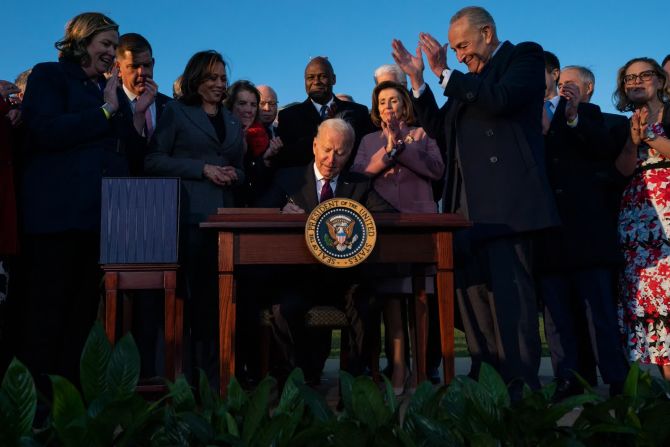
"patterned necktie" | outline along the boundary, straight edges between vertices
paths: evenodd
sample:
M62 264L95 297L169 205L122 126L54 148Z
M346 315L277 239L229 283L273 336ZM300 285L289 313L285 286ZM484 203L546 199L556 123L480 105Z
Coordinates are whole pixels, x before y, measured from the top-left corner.
M322 121L329 118L329 109L328 105L322 105L320 111L320 117Z
M154 131L153 121L151 111L151 107L147 107L146 111L145 112L145 134L148 141L151 137Z
M546 111L548 119L551 123L554 113L552 110L552 103L550 100L546 100L544 103L544 107Z
M319 203L323 202L326 200L331 199L334 197L332 189L330 185L330 180L325 178L323 179L324 183L320 193Z

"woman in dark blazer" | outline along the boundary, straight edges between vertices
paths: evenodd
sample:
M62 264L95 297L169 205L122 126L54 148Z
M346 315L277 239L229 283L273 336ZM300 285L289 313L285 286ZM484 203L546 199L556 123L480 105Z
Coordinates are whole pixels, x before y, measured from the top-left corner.
M145 160L145 171L156 175L179 177L181 181L181 204L180 255L184 276L180 286L182 295L187 298L186 325L190 330L193 343L192 352L195 365L203 368L216 378L217 278L217 247L215 233L202 231L198 225L219 208L234 206L233 187L244 182L242 163L244 150L242 126L239 120L221 105L227 83L225 64L220 54L211 50L197 53L189 60L182 76L181 85L183 97L166 105L150 144L150 151Z
M89 330L95 318L99 299L100 269L98 265L101 185L102 176L127 176L126 156L119 152L118 136L121 124L115 115L118 105L116 90L119 84L116 69L112 71L111 80L106 81L104 75L112 66L118 41L118 24L100 13L83 13L68 21L64 38L56 43L60 61L37 64L28 79L23 105L23 117L26 127L25 166L21 176L20 198L23 247L27 278L26 295L27 315L22 358L32 369L40 388L50 390L44 373L64 375L73 381L78 377L79 357Z

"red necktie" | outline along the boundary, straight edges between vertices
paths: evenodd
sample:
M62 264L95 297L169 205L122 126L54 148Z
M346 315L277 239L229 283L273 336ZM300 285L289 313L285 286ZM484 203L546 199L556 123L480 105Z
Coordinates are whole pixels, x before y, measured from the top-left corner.
M334 197L332 189L330 185L330 181L331 180L323 178L324 183L320 193L320 197L319 201L320 203L325 201L326 200L331 199Z

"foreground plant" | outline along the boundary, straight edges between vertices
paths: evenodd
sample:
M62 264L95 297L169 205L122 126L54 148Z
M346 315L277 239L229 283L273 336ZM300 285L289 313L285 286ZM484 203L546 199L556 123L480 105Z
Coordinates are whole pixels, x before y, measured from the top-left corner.
M166 380L168 394L157 402L146 402L137 392L140 358L131 335L124 336L112 349L100 324L96 324L90 334L81 357L80 372L82 393L63 377L51 376L53 395L50 414L44 427L33 428L37 404L37 395L32 377L24 365L15 358L6 372L0 388L0 446L223 446L293 447L308 446L546 446L659 446L670 445L670 404L668 384L633 365L625 383L623 395L608 399L600 396L587 387L587 393L552 404L556 385L550 384L535 392L525 387L521 401L512 403L505 383L492 367L483 364L478 381L465 377L456 377L449 386L436 388L427 382L422 383L411 398L400 406L387 379L382 390L368 377L353 377L343 371L340 375L342 412L334 412L321 395L306 385L300 369L291 373L278 400L271 394L277 384L269 376L252 392L246 393L233 377L224 400L213 389L202 370L196 392L182 376L173 383ZM572 426L566 426L562 418L577 408L581 411Z

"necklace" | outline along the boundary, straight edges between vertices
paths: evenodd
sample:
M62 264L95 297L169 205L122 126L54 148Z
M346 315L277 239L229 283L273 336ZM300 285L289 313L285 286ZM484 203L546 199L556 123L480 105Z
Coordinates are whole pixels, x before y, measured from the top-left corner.
M207 112L205 109L206 114L210 117L215 117L219 112L219 110L218 105L215 109L215 112L213 113Z

